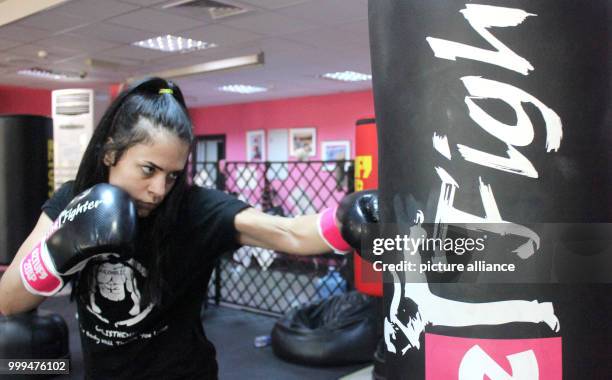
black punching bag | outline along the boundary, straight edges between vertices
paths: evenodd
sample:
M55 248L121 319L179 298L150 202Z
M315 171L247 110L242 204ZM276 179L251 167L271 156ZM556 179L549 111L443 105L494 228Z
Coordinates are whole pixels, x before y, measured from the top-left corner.
M464 282L465 274L446 276L427 271L423 278L410 271L384 273L386 371L387 379L469 380L474 379L612 379L612 294L609 244L581 244L610 236L611 211L612 171L612 120L610 92L610 1L539 0L470 1L370 0L369 15L373 81L379 145L379 183L382 230L392 230L391 224L409 225L409 236L443 237L445 231L457 231L485 239L497 249L487 251L486 259L516 263L525 273L482 272ZM437 253L424 250L410 259L417 264L440 262ZM386 252L384 261L395 264L407 255ZM512 227L513 234L500 233L499 225ZM479 223L477 230L461 223ZM589 260L599 263L586 270Z
M52 180L48 177L52 170L52 154L49 150L52 134L52 119L43 116L25 115L0 116L0 264L9 264L22 243L33 228L41 212L40 207L48 197Z

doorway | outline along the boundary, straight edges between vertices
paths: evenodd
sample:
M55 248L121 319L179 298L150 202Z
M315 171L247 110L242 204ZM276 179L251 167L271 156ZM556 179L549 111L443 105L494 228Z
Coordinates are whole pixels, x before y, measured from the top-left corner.
M193 180L195 184L203 187L223 189L223 184L222 177L219 173L218 161L226 159L226 135L203 135L201 136L196 136L196 141L193 154L192 165Z

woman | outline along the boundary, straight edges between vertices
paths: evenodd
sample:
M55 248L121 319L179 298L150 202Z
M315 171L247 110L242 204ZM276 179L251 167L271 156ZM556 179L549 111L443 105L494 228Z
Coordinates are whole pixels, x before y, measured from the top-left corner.
M0 313L9 314L31 310L61 287L64 279L73 281L73 297L76 301L87 378L93 379L148 378L212 379L217 377L215 350L204 334L199 315L215 260L220 254L245 244L296 254L317 254L350 248L341 240L332 210L322 214L286 218L267 215L224 193L186 184L187 160L193 138L192 127L180 90L173 83L153 77L120 94L108 109L94 133L83 158L75 181L65 184L43 206L41 216L0 282ZM115 208L93 218L67 221L66 217L88 212L103 201L92 198L108 193L105 183L112 185L113 202L118 203L125 191L133 203L123 203L121 214ZM37 273L47 279L57 277L59 282L45 291L38 291L29 276L36 280ZM79 246L78 252L68 252L56 242L63 233L70 245ZM27 273L41 261L55 267L47 272ZM96 243L92 245L90 230L95 230ZM129 216L132 205L138 218ZM47 259L36 260L40 251ZM101 239L111 239L113 243L100 243ZM100 229L109 236L100 238Z

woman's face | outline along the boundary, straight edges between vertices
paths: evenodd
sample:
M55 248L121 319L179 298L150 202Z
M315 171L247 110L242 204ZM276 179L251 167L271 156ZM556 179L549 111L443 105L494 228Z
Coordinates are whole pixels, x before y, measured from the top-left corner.
M137 144L126 150L115 165L110 165L113 159L105 159L105 163L109 168L109 183L119 187L127 192L136 201L138 217L146 217L161 203L172 188L186 163L189 151L189 145L172 133L162 129L152 133L150 141ZM142 119L138 123L149 123L148 120Z

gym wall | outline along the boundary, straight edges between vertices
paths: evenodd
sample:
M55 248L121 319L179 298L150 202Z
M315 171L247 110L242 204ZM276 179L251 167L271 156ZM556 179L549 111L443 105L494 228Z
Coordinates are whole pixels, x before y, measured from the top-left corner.
M19 87L7 86L0 86L0 115L9 114L25 114L32 115L51 116L51 90Z
M219 106L190 108L190 113L194 123L194 130L196 135L226 134L227 161L245 161L246 143L245 135L248 130L263 129L267 131L274 129L284 129L306 127L315 127L317 131L316 140L316 156L311 160L319 160L321 141L332 140L349 140L351 144L351 151L354 156L354 127L355 121L365 115L371 115L374 111L373 96L371 91L354 92L257 102ZM290 155L289 160L296 159Z

